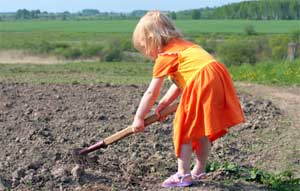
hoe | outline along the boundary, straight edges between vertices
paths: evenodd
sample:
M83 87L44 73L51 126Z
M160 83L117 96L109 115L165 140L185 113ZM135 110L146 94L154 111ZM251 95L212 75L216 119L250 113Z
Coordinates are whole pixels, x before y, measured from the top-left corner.
M90 158L88 157L88 153L92 152L101 148L105 148L109 145L114 143L134 133L131 126L128 126L128 127L104 139L99 141L93 145L90 146L86 148L78 148L73 150L72 153L73 158L76 163L76 164L85 166L85 164L89 163ZM162 118L164 118L173 113L176 111L178 105L177 103L173 103L161 111L160 115L162 115L160 117L155 114L153 114L149 116L144 119L144 123L145 127L153 123L158 121Z

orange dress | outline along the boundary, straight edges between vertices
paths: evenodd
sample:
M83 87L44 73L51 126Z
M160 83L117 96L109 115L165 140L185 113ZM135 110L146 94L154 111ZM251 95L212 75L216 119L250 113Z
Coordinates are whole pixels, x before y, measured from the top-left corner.
M199 145L199 139L204 136L208 136L211 142L227 133L229 128L244 121L244 116L240 104L230 76L224 65L215 60L212 56L199 46L187 41L179 39L175 39L170 41L157 58L153 70L153 78L163 77L167 75L182 91L181 99L175 115L174 124L174 133L173 138L176 156L180 157L180 145L185 144L192 143L194 151Z

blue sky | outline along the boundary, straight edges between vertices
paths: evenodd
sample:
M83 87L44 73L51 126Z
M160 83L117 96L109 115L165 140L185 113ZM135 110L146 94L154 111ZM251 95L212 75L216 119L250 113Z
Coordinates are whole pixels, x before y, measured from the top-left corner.
M108 11L121 12L129 12L133 10L152 10L152 9L176 11L196 8L220 6L226 4L236 2L240 2L243 0L126 0L63 0L0 0L0 12L13 12L19 9L23 9L23 8L31 10L35 9L39 9L43 11L57 12L68 11L73 12L77 12L83 9L88 8L98 9L100 11L104 12Z

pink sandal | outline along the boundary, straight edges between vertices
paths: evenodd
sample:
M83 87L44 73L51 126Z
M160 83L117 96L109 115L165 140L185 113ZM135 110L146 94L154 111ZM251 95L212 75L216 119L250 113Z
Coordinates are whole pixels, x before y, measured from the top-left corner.
M193 180L195 181L199 181L207 178L207 174L205 173L201 173L197 175L195 174L193 174L191 175Z
M177 173L171 176L162 183L162 187L166 188L181 187L186 187L192 185L192 180L188 181L184 179L188 177L192 175L190 174L180 175L177 171Z

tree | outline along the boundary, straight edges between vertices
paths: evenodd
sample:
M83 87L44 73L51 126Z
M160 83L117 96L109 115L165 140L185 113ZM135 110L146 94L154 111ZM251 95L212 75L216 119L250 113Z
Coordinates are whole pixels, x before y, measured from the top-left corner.
M41 11L39 10L34 10L30 11L30 19L36 19L40 17L41 13Z
M173 10L171 13L171 19L176 20L177 18L177 16L175 12Z
M200 19L201 15L200 11L195 9L193 10L192 11L192 19Z
M19 9L16 13L16 19L28 19L30 16L30 12L28 10L24 9Z
M83 15L86 16L94 16L99 14L100 13L99 10L95 9L83 9L82 12Z

